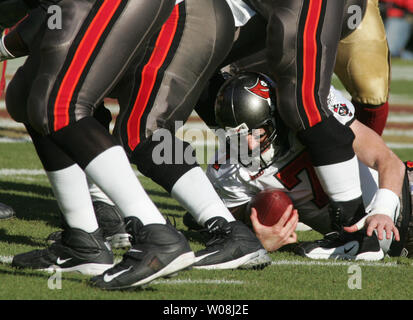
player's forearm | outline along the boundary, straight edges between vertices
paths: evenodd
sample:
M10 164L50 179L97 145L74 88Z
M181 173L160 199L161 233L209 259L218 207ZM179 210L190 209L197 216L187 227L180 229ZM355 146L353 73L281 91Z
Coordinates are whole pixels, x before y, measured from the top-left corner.
M378 171L379 177L379 188L385 188L390 190L399 195L401 191L404 174L404 166L402 162L386 145L380 136L379 136L372 130L355 120L350 126L356 137L353 144L354 150L359 160L369 167Z
M379 174L379 188L383 188L388 189L394 192L395 194L400 195L402 189L404 174L405 176L405 167L403 163L393 152L389 150L388 154L378 161L377 166L377 170Z
M0 47L0 59L3 60L11 59L24 56L30 54L30 47L35 42L35 38L39 31L41 26L46 18L46 12L40 8L36 8L38 9L31 10L29 15L27 15L25 19L21 21L13 28L7 34L3 33L1 40Z

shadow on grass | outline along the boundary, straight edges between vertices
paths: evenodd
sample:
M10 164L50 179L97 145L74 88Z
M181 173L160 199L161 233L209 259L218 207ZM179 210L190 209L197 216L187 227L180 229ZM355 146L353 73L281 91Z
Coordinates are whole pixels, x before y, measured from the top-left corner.
M61 225L60 210L56 201L50 188L39 185L10 182L0 182L0 202L10 206L15 210L17 218L27 220L41 220L54 227L58 227ZM1 193L1 190L7 190L7 192L27 193L27 195L5 193ZM52 199L44 199L48 197Z
M19 235L11 235L6 232L8 231L4 229L0 229L0 238L2 242L11 243L15 244L26 245L34 247L44 247L46 242L42 240L38 241L33 240L33 238L25 236Z

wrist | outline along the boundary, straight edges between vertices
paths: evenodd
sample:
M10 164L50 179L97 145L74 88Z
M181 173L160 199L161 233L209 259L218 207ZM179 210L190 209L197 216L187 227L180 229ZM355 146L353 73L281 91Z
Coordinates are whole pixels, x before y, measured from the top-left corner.
M395 214L398 209L400 205L400 201L398 195L388 189L382 188L378 189L373 200L371 205L371 209L368 215L370 216L376 214L383 214L388 216L392 219L394 218Z

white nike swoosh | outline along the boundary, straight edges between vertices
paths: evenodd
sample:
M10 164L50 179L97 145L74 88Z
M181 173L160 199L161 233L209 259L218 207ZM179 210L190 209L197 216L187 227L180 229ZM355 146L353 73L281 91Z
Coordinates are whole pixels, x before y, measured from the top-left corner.
M129 248L129 252L143 252L143 251L136 249L131 248L130 250Z
M60 265L61 265L68 261L72 260L72 258L65 259L61 260L59 256L56 261L57 264Z
M111 281L115 278L128 271L131 270L132 266L131 265L128 269L124 270L121 271L112 275L106 274L105 274L103 278L104 282L106 282L106 283Z
M218 252L220 251L218 250L213 252L200 256L195 258L195 262L197 262L205 258Z
M209 229L211 229L213 225L218 221L216 220L214 221L209 225L206 227Z

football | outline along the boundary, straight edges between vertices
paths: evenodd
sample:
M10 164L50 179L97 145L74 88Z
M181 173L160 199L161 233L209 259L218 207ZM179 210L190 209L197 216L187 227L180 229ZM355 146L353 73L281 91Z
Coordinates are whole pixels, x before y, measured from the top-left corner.
M286 209L292 202L288 195L284 192L280 190L274 189L268 189L260 192L252 199L251 206L257 210L257 216L260 223L267 226L271 226L277 223L282 215Z

